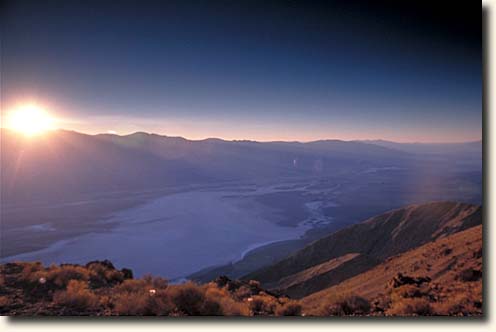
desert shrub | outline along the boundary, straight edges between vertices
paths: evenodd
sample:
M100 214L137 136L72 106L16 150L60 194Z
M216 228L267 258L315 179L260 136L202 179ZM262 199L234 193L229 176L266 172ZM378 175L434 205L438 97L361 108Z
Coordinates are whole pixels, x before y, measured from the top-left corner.
M99 295L99 306L108 310L108 309L113 307L112 297L110 295L106 294L104 295Z
M222 310L223 314L227 316L248 316L250 313L248 306L245 302L236 301L236 298L232 296L230 292L225 288L218 288L214 283L206 285L205 295L206 299L219 303Z
M0 271L3 275L3 273L8 274L20 274L24 268L24 264L25 265L29 263L19 262L13 262L9 263L6 263L2 265L0 265ZM40 264L41 263L37 262L35 263ZM33 264L35 264L34 263L30 263Z
M284 303L278 307L276 311L276 315L281 316L301 316L302 311L302 307L298 302L293 300L289 300Z
M126 268L122 268L121 271L123 275L124 279L133 279L133 273L131 269Z
M389 309L385 311L387 315L407 316L428 315L432 315L433 311L429 301L429 289L424 286L412 284L406 284L392 290L390 296L390 302Z
M249 286L244 285L240 287L235 291L233 293L233 297L240 301L248 298L251 297L252 293L252 292Z
M148 276L141 279L129 279L125 280L120 284L114 287L112 302L115 312L120 315L168 315L174 310L174 305L171 300L170 296L167 291L168 285L167 281L162 278L155 278Z
M54 285L59 288L64 288L68 285L71 280L88 281L90 276L90 272L85 268L80 266L74 265L64 265L59 267L50 267L47 272L46 280Z
M23 267L18 279L28 289L35 288L58 289L65 289L70 280L75 280L88 281L90 276L90 271L83 267L76 265L65 265L57 266L53 265L48 268L44 268L42 264L38 262L32 263L23 263Z
M389 308L391 303L391 297L385 294L381 293L371 301L371 313L382 315L385 312L386 308Z
M220 299L220 303L225 316L250 316L250 310L248 306L245 302L238 302L228 298Z
M91 261L87 263L86 263L85 267L87 268L91 268L92 265L97 265L105 267L107 269L115 270L115 267L111 261L107 260L94 260L96 261Z
M167 291L163 290L159 290L154 294L149 296L146 304L147 304L145 311L145 315L151 315L166 316L175 310L175 306L171 299L171 298Z
M48 274L47 270L43 268L42 264L38 262L32 263L17 263L18 274L14 284L21 289L26 297L26 300L31 301L37 301L42 299L51 300L52 296L54 290L61 289L51 283L47 282Z
M184 314L190 316L202 315L203 305L205 301L205 296L203 290L197 285L190 282L185 284L175 286L170 288L171 297L173 302L176 306L179 311Z
M175 306L176 313L180 315L197 316L239 315L246 314L247 310L243 310L242 306L237 304L230 296L228 291L224 288L220 289L213 284L201 286L191 282L180 285L175 285L168 288L168 292Z
M425 296L426 294L419 286L407 284L396 288L392 290L391 295L391 301L395 302L405 298L413 298Z
M392 302L391 306L386 312L386 314L396 316L425 316L432 315L433 311L431 306L428 300L424 298L403 298Z
M53 299L54 303L63 306L74 309L83 311L87 311L92 310L97 307L98 303L98 297L89 290L86 282L77 280L70 280L67 285L67 289L65 290L56 292Z
M250 303L249 301L249 305L251 312L255 315L272 315L274 314L278 304L276 300L269 296L263 294L261 295L256 295L252 297Z
M104 286L108 284L105 277L105 273L107 269L106 267L99 263L94 262L96 263L90 263L86 265L86 268L90 271L91 271L89 279L90 286L93 288L99 288Z
M482 291L481 287L477 287L471 288L465 287L456 289L442 300L432 304L433 312L437 315L464 316L471 315L478 315L482 314Z
M92 262L86 265L86 266L90 273L89 281L92 288L98 288L106 286L113 285L120 283L125 280L123 272L117 270L112 267L109 267L108 263L102 262Z
M141 279L130 279L126 280L122 283L116 286L114 289L116 293L139 293L144 291L145 289L150 288L148 284Z
M123 292L134 293L147 292L151 289L160 290L166 289L168 287L168 283L166 279L158 277L145 276L141 279L126 279L120 284L115 287L116 292Z
M463 316L467 314L476 312L476 308L474 306L472 301L472 303L466 298L465 298L454 302L456 301L446 301L442 303L439 303L433 306L433 311L438 315L461 316Z
M112 284L117 283L124 281L124 276L122 272L117 270L107 270L105 273L105 278L108 282Z
M115 313L119 315L129 315L148 316L152 315L165 316L169 315L174 309L174 305L169 296L165 290L159 290L152 294L149 290L144 289L140 292L123 292L116 295L112 301Z
M39 262L31 262L27 263L23 263L22 266L22 270L19 275L18 280L20 282L22 282L28 284L37 283L40 277L45 276L46 276L46 274L41 263Z
M222 307L220 303L216 301L212 300L206 299L203 304L202 306L200 315L205 316L220 316L224 315L224 312Z
M145 315L147 305L147 301L149 294L132 293L128 292L125 292L116 294L112 301L115 313L119 315L133 315L131 316Z
M362 297L354 295L349 295L331 301L324 305L323 310L321 310L321 314L331 316L356 315L364 315L369 313L371 308L370 304L368 300Z
M149 275L147 275L142 278L142 279L147 285L151 285L153 288L158 289L164 289L168 287L168 280L160 277L156 277Z

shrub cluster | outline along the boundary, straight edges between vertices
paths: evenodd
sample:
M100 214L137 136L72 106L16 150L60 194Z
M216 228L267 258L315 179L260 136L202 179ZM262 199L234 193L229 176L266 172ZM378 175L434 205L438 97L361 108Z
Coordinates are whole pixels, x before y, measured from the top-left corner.
M320 307L310 314L320 316L345 316L366 315L370 314L371 306L368 300L362 297L354 295L341 295L337 296L332 296L326 300L324 300Z
M235 281L225 278L220 284L216 282L201 285L191 282L182 284L172 285L162 278L147 276L137 279L130 279L133 273L129 270L118 270L108 261L90 262L84 266L68 264L45 267L40 263L18 263L10 264L9 273L14 275L15 285L8 285L12 288L22 289L25 297L23 305L32 305L37 308L42 308L46 314L59 315L127 315L140 316L149 315L172 316L221 316L284 315L301 315L301 307L298 302L283 298L279 298L261 290L259 283L254 281L247 282ZM8 313L9 307L18 307L18 304L12 303L7 296L0 296L0 302ZM0 280L4 284L4 274Z
M421 283L405 284L391 289L388 303L385 310L385 315L402 316L429 316L433 315L442 316L460 316L482 314L482 285L479 281L481 276L480 270L469 268L462 271L452 279L456 279L447 286L440 284L433 284L429 281Z
M67 308L76 310L82 313L89 311L93 311L97 308L99 301L98 297L90 290L89 290L87 282L76 280L70 280L67 285L66 290L58 291L55 294L53 298L53 302L58 305L67 307Z

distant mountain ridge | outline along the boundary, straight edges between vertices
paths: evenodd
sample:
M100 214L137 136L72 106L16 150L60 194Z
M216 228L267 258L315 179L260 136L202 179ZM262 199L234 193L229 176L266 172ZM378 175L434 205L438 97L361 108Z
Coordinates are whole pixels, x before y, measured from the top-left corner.
M108 191L144 190L181 185L246 180L251 181L300 176L333 175L383 167L401 167L418 163L418 157L395 146L382 146L366 142L331 140L323 140L305 143L291 142L228 141L212 138L194 141L179 137L171 137L139 132L123 136L111 134L88 135L72 131L60 130L49 132L34 138L27 138L20 134L1 128L1 143L2 199L4 204L21 206L34 200L57 201L71 198L78 199L83 194ZM472 160L463 156L457 156L458 160Z
M331 286L369 269L390 257L482 223L482 207L474 205L450 202L435 202L426 204L409 206L391 211L369 219L361 223L353 225L314 242L277 263L246 275L245 279L259 280L265 288L280 290L283 293L296 297L302 297L317 291Z
M287 143L283 142L263 143L248 141L226 141L215 139L192 141L177 137L170 137L144 133L136 133L125 136L109 135L87 135L72 131L58 130L30 138L9 130L1 129L1 140L2 202L7 205L22 205L34 200L57 201L71 198L78 199L81 194L109 191L145 190L170 186L240 180L272 179L276 177L307 176L363 169L393 164L397 165L405 162L409 154L369 144L337 141L328 141L324 143Z

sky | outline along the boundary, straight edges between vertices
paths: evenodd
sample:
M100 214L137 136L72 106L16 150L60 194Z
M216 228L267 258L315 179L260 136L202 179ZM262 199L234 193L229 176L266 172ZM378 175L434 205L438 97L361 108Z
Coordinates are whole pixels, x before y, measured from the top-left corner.
M482 139L482 42L481 19L478 3L465 3L463 8L436 9L426 2L345 1L22 1L3 1L1 9L2 41L1 54L2 88L1 95L2 117L23 102L40 104L55 118L58 127L92 134L106 132L125 134L140 131L197 139L212 137L234 139L307 141L321 139L383 139L401 142L456 142Z

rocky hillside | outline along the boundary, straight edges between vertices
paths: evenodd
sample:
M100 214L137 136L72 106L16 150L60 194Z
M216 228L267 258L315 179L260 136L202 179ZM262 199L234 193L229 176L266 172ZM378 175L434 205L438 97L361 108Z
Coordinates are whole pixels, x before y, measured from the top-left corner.
M371 305L371 311L388 315L420 315L425 314L448 315L481 315L483 302L482 283L482 255L483 251L482 242L482 226L480 225L458 233L451 235L388 259L383 263L364 273L355 276L341 283L306 297L301 300L304 310L315 315L330 314L328 304L336 302L339 297L348 294L359 297Z
M482 223L482 210L480 206L460 203L446 202L436 202L422 205L414 205L391 211L334 233L311 244L299 251L275 264L247 275L244 279L250 279L259 280L264 287L277 290L294 297L302 297L331 286L366 271L390 257L469 228Z

